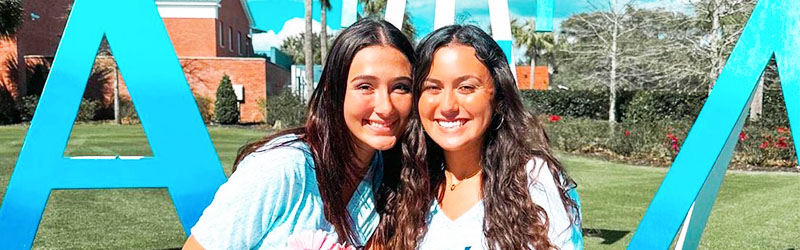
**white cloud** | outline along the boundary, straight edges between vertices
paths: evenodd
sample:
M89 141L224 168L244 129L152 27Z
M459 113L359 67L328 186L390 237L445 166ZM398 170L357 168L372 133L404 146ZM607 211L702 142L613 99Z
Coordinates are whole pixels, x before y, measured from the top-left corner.
M255 51L266 51L274 47L278 48L286 38L305 32L305 22L304 18L295 17L286 21L281 29L277 34L272 29L264 33L253 34L253 46ZM319 21L312 20L312 31L316 33L320 31L321 25ZM332 34L338 31L327 26L328 34Z

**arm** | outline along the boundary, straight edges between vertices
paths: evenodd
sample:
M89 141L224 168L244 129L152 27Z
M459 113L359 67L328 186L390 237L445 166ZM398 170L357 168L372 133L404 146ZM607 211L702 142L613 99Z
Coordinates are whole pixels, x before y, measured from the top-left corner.
M212 202L204 211L198 222L191 230L191 237L186 241L185 249L249 249L260 244L266 235L270 233L282 214L298 199L304 184L302 171L305 163L302 151L288 147L283 147L261 152L257 152L245 157L239 165L237 170L218 190Z

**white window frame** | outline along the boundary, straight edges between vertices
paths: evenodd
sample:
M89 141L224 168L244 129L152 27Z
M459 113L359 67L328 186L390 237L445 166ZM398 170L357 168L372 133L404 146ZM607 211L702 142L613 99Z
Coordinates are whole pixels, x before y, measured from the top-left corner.
M237 39L238 49L238 53L239 55L243 55L242 45L241 36L241 32L237 32Z
M232 28L233 27L229 26L228 33L228 39L229 49L232 53L234 50L233 51L232 37Z
M219 24L218 32L219 34L218 36L219 40L219 46L223 48L225 47L224 42L224 24L220 19Z

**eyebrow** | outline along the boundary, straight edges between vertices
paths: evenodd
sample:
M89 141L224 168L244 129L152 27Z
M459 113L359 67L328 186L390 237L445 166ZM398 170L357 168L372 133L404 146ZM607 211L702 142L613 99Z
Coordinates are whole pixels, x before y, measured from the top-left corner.
M369 75L360 75L355 77L349 82L353 82L357 80L377 81L378 79L377 77ZM401 76L393 79L392 80L393 82L402 80L411 81L411 78L406 76Z
M369 80L373 81L377 80L377 77L368 75L359 75L355 77L349 82L354 82L354 81L363 79L364 80Z
M410 82L413 80L409 77L405 76L400 76L402 77L397 77L393 79L394 82L402 80L405 80Z
M458 77L453 81L456 82L461 82L465 81L469 79L473 79L477 80L482 83L484 82L478 77L474 75L464 75L459 77ZM442 81L438 79L432 78L431 79L430 77L425 80L437 84L442 84Z

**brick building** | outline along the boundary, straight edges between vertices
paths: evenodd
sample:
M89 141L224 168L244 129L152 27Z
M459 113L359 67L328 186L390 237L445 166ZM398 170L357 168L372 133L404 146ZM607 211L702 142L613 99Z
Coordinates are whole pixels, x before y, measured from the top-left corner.
M289 71L277 66L263 58L254 56L250 34L255 28L246 0L156 0L156 4L177 55L182 65L188 81L195 95L207 97L213 102L216 94L216 87L224 74L229 75L240 100L241 122L246 123L265 121L265 115L258 106L258 102L267 98L267 85L275 85L270 89L279 89L289 82ZM73 0L28 0L23 2L25 20L14 38L0 40L0 83L14 97L23 96L29 93L28 88L29 82L39 69L48 70L62 35ZM106 72L99 76L91 75L84 97L101 99L107 108L113 107L113 83L115 78L113 73ZM124 85L124 72L119 72L121 100L126 100L130 98Z
M527 89L542 90L547 90L549 86L550 77L549 70L547 66L536 66L534 73L535 77L533 86L530 85L530 66L516 66L517 84L518 89L523 90Z

